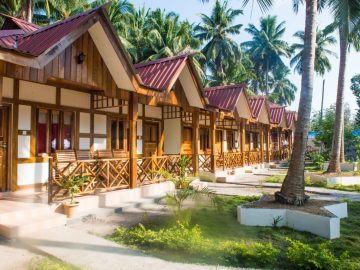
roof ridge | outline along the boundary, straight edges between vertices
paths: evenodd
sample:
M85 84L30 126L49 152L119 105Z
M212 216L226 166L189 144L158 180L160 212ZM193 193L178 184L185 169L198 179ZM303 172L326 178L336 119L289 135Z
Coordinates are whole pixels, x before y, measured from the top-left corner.
M41 26L27 21L16 17L14 16L9 15L2 12L0 12L0 16L1 16L5 17L10 18L17 21L21 21L21 22L26 24L40 29L41 28L42 28Z
M21 39L24 39L30 36L33 36L46 31L53 28L67 23L76 19L90 14L102 8L105 5L101 5L103 6L96 7L85 12L75 15L64 20L61 20L49 25L45 27L40 28L37 30L26 34L21 37Z
M241 88L248 86L244 83L242 83L238 84L222 85L209 87L203 90L208 91L213 91L222 90L226 90L230 88L238 88L243 87Z
M145 62L138 63L134 65L136 69L137 68L141 68L147 66L156 64L169 61L175 60L180 58L187 57L191 55L193 55L193 53L183 53L185 54L180 54L175 56L162 58Z

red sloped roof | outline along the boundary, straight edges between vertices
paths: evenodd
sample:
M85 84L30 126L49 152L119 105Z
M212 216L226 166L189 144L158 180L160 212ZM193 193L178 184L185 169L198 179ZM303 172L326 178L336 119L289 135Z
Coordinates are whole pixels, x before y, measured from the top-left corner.
M294 122L295 120L296 112L292 111L287 111L285 112L286 116L286 119L287 127L290 128Z
M271 122L276 124L280 124L283 118L284 112L285 114L285 107L269 102L268 102L270 118Z
M136 70L137 70L144 85L153 88L161 90L167 90L171 88L173 83L176 81L176 77L179 76L181 71L185 64L187 59L190 54L184 54L173 57L163 58L158 60L141 63L135 65Z
M244 84L240 84L236 85L232 85L222 86L212 87L205 89L205 94L209 101L209 104L218 108L230 111L234 111L235 109L236 104L239 98L242 91L246 89L246 85Z
M14 29L12 30L0 30L0 46L3 47L11 49L14 45L17 39L26 33L23 30L19 29Z
M96 12L96 11L102 7L98 7L87 12L81 14L56 23L50 25L46 27L41 28L35 31L25 35L19 38L17 42L16 50L25 53L35 56L39 56L58 42L72 31L74 30L84 23L90 20Z
M29 33L41 28L41 26L37 25L15 17L2 13L0 13L0 16L4 17L6 20L10 20L13 23L20 29L24 31L25 33ZM3 29L6 30L8 29Z
M249 98L249 102L252 113L252 115L254 118L258 118L260 114L262 108L266 101L266 98L263 96L250 96Z

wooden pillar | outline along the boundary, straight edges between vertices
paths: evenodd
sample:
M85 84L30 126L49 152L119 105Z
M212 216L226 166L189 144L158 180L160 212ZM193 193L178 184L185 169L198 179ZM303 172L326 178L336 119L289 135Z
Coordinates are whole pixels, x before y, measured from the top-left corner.
M264 163L264 131L263 124L261 123L259 123L260 127L259 131L260 141L260 157L261 163Z
M192 135L193 143L192 141L193 147L193 152L192 150L193 156L193 166L194 174L197 175L198 175L199 171L199 109L195 108L192 114Z
M157 149L157 154L158 156L162 156L163 155L164 141L165 137L164 139L164 121L163 118L160 124L161 125L159 129L159 141Z
M134 92L130 92L129 107L128 111L129 121L129 127L130 139L129 137L130 149L130 188L136 188L137 184L137 130L138 108L138 94Z
M290 128L289 130L288 133L288 139L289 153L289 157L290 157L292 152L293 138L293 132Z
M270 160L270 136L271 132L269 131L271 130L270 125L265 129L267 129L266 140L266 160L269 164Z
M216 112L210 112L210 135L211 153L211 172L214 173L216 172L216 153L215 149L216 143Z
M278 141L279 155L279 159L282 160L282 128L279 127L278 130Z
M2 104L3 90L3 76L0 75L0 106Z
M242 166L245 166L245 147L246 149L245 140L246 133L245 129L246 121L245 119L242 119L240 127L241 141L240 139L241 145L242 162Z

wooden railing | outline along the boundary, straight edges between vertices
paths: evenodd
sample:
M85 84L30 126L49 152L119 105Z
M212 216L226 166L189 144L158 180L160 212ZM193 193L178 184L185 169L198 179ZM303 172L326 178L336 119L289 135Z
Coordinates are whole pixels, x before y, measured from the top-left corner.
M251 151L249 152L248 153L248 165L259 164L261 163L261 155L259 151Z
M209 154L200 154L199 157L199 169L200 171L209 172L211 171L211 155Z
M100 159L67 161L58 162L50 160L49 194L49 201L60 199L61 200L69 196L63 188L62 189L64 180L68 177L77 176L82 176L86 177L86 180L80 191L79 195L89 194L94 193L96 189L114 190L115 189L129 188L130 184L129 181L130 177L129 170L129 158L120 158L116 159Z
M242 167L243 163L243 157L241 152L223 152L217 156L216 163L217 163L216 166L217 168L226 169L241 167Z

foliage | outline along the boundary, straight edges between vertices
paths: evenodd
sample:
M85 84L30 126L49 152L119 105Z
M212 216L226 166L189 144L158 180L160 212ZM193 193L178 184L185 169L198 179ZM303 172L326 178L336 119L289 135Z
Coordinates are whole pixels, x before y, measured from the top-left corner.
M171 216L165 216L147 221L147 224L136 226L132 228L118 228L110 239L117 242L133 246L152 254L159 256L167 260L196 263L203 263L217 265L228 265L236 267L247 267L273 269L335 269L356 269L360 264L360 251L358 247L360 240L357 230L360 225L360 202L349 202L349 218L341 220L342 232L341 238L330 241L323 238L286 228L254 227L239 225L236 216L237 206L259 198L251 197L229 196L218 196L226 207L219 209L212 207L191 208L193 219L188 223L180 223ZM322 268L316 268L319 264Z
M259 84L254 86L255 91L265 91L266 95L270 93L269 84L269 80L270 72L274 73L275 71L285 67L281 57L290 57L292 51L290 45L282 39L285 32L285 22L277 23L277 16L268 16L260 18L260 28L257 28L254 24L249 24L245 30L252 36L252 40L243 42L242 45L249 54L255 66L255 71L256 69Z
M264 244L260 243L255 243L247 244L243 242L228 241L223 244L221 248L223 255L227 261L231 262L232 265L249 265L261 267L267 267L270 265L276 265L280 253L279 249L274 247L271 243Z
M38 259L32 259L30 262L28 269L31 270L81 270L82 268L63 262L57 259L52 258L48 257L50 258Z
M360 126L360 74L358 74L351 78L351 89L356 99L356 102L358 107L355 119L355 124L358 129Z
M331 70L331 65L330 60L327 56L332 56L337 57L337 54L328 49L329 46L336 44L336 38L332 35L335 29L334 25L331 24L321 30L317 29L316 36L315 62L315 72L320 75L324 77L325 73ZM304 43L304 31L299 31L294 34L294 37L297 37L302 43L296 43L292 45L292 49L297 52L293 57L290 62L290 66L293 67L294 65L294 69L297 73L302 74L303 65Z
M310 270L317 269L336 270L344 269L356 269L348 263L349 256L347 252L342 253L341 257L336 257L329 249L330 242L318 244L314 247L296 240L287 239L290 244L287 250L286 256L290 264L294 267L298 269L306 269Z
M66 189L70 194L71 198L70 200L70 204L73 204L74 202L74 196L79 193L81 192L81 187L88 181L88 177L87 176L77 175L70 175L72 176L67 176L63 177L62 186L62 188Z
M309 157L311 161L315 166L316 164L316 168L319 170L322 170L324 162L324 158L321 153L317 152L311 152L309 155Z
M324 151L330 151L332 144L332 139L335 127L335 115L336 109L335 105L331 105L330 107L325 109L323 114L323 118L321 120L321 112L319 111L314 113L311 119L310 126L310 130L315 131L316 133L316 137L314 141L315 145L319 147L322 146ZM344 134L346 143L345 146L345 153L354 143L354 136L352 135L352 131L355 127L353 122L351 119L351 113L350 109L348 105L346 105L344 115Z
M286 67L276 67L273 72L274 76L270 80L270 84L272 91L269 96L269 100L280 105L290 105L295 99L295 94L297 91L297 87L287 78L290 74L290 70Z

